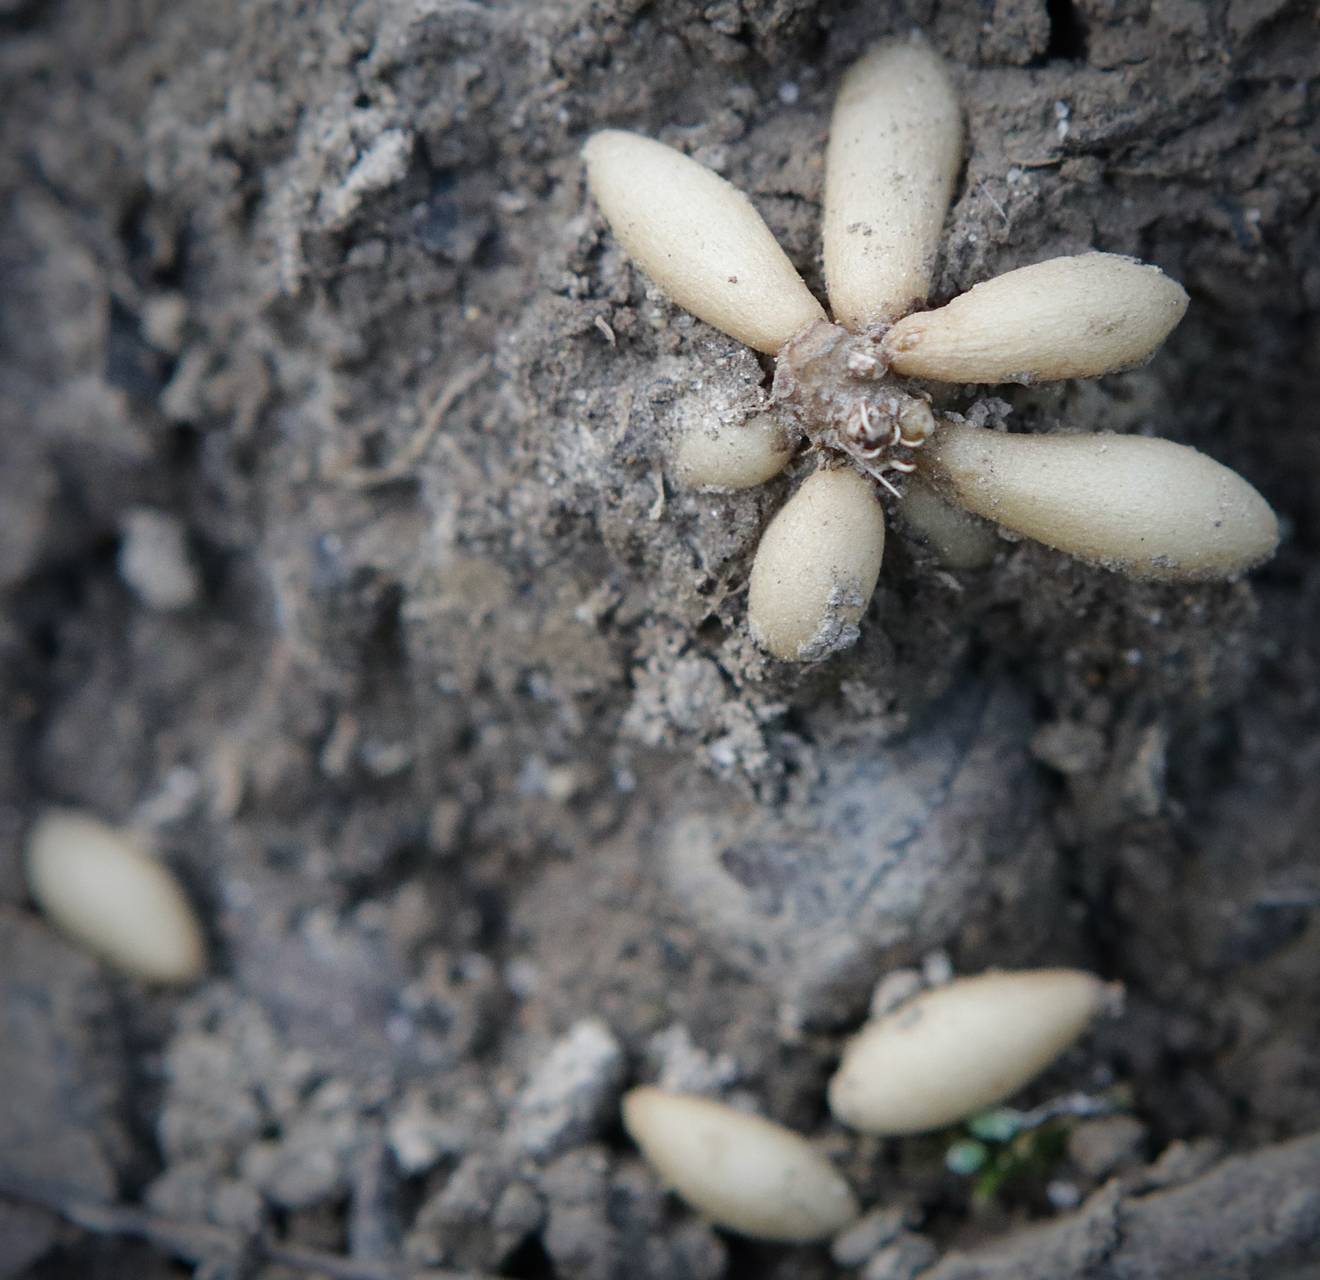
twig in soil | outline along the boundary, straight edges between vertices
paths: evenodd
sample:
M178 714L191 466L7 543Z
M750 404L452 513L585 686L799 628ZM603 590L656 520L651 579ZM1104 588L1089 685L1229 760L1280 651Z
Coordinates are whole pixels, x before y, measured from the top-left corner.
M333 1280L497 1280L494 1276L473 1272L411 1267L406 1264L355 1259L317 1249L281 1243L209 1223L179 1221L129 1205L99 1203L51 1185L0 1173L0 1198L46 1209L81 1229L97 1235L144 1239L175 1257L195 1265L223 1261L236 1263L240 1274L248 1274L248 1268L263 1263L321 1275Z
M340 474L339 481L347 487L362 489L386 485L406 479L425 455L451 408L491 367L490 357L482 357L475 363L455 376L442 390L412 437L391 461L379 467L352 467Z
M1036 1128L1058 1117L1091 1118L1114 1115L1123 1109L1113 1098L1095 1098L1079 1091L1050 1100L1030 1110L1019 1113L1021 1128Z
M1262 909L1287 909L1298 908L1309 909L1320 905L1320 890L1303 887L1286 887L1275 889L1267 889L1256 897L1253 905Z

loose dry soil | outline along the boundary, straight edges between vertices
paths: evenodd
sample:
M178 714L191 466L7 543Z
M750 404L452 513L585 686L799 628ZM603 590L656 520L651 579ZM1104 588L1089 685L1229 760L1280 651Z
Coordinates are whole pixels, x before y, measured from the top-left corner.
M376 1277L465 1273L578 1280L914 1276L1065 1276L1316 1276L1320 1251L1320 809L1320 18L1305 0L917 0L853 5L792 0L232 0L0 0L0 1106L0 1276ZM745 582L758 531L802 470L739 496L684 492L667 474L667 451L684 424L764 402L767 370L750 352L665 303L627 263L585 196L577 149L596 126L633 127L680 145L746 189L816 291L823 142L839 74L872 39L919 25L952 62L970 135L932 300L1024 263L1095 248L1145 257L1186 283L1189 317L1148 368L1094 382L1005 392L1009 426L1151 432L1198 446L1248 476L1281 512L1287 538L1273 563L1232 586L1143 586L1009 540L988 569L951 574L898 529L858 646L808 670L766 660L745 632ZM879 977L910 966L936 977L949 963L965 973L995 965L1082 964L1128 985L1128 1004L1021 1101L1080 1094L1123 1115L1061 1121L1034 1161L987 1198L942 1162L950 1139L858 1140L828 1120L822 1084ZM812 1135L880 1212L836 1250L758 1247L715 1232L662 1193L618 1126L619 1091L655 1078L746 1102ZM183 995L144 991L74 952L32 912L18 868L25 824L47 803L73 804L146 831L198 900L215 950L209 978Z

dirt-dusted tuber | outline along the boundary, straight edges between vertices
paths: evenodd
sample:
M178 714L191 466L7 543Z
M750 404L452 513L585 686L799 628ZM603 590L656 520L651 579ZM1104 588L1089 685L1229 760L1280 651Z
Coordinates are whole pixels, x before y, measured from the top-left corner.
M821 458L817 475L831 475L842 463L899 499L895 478L921 471L946 501L1092 563L1133 575L1189 579L1236 576L1269 556L1277 543L1276 517L1248 482L1189 448L1106 436L994 437L937 417L913 377L962 384L1042 381L1097 376L1147 361L1183 316L1188 300L1181 286L1153 266L1114 254L1086 253L1035 263L980 284L942 307L924 312L938 240L962 156L962 128L956 96L940 57L917 37L884 41L844 76L831 124L823 210L825 275L835 323L830 323L745 195L694 161L651 139L613 129L593 136L584 151L590 190L624 248L661 289L694 315L777 360L772 396L779 432L761 415L740 428L714 424L679 443L676 464L683 480L700 488L742 488L775 476L804 441ZM875 582L881 517L859 519L855 487L831 480L790 503L765 533L753 571L749 615L752 633L774 656L811 661L852 644ZM835 527L853 526L866 545L845 556L835 535L803 536L793 503L808 503L817 522L830 510ZM986 558L965 548L949 567L968 567Z
M1184 289L1157 268L1117 254L1092 253L1049 260L1016 270L980 284L943 307L906 316L886 332L881 347L894 373L947 382L1025 382L1093 377L1143 363L1181 320L1189 303Z
M902 1135L942 1128L1007 1098L1041 1072L1081 1035L1096 1016L1114 1003L1119 992L1088 972L1052 969L1014 972L994 972L959 980L923 993L865 1027L850 1041L829 1087L829 1105L836 1118L852 1128L873 1134Z
M153 982L186 983L199 977L207 964L204 938L192 907L173 874L143 850L131 835L83 814L53 809L37 820L30 833L25 856L29 892L51 921L71 938L127 974Z
M962 128L957 94L940 60L921 42L889 41L874 48L849 70L840 87L831 121L824 206L823 245L827 289L836 321L854 333L897 318L924 302L962 155Z
M881 564L885 532L883 513L872 485L852 468L815 471L772 520L762 537L749 583L749 615L753 636L772 653L791 652L806 660L849 645L873 592Z
M699 427L684 436L675 456L675 465L680 477L709 489L743 489L763 483L784 469L793 456L793 445L782 426L772 415L762 414L749 419L738 431L728 431Z
M937 493L924 477L912 475L904 486L903 501L897 513L905 527L934 549L940 561L948 568L965 570L982 568L992 561L1000 541L992 526L973 515L963 506L947 500Z
M805 1242L827 1239L859 1216L859 1206L843 1177L799 1135L776 1123L697 1095L671 1092L648 1086L632 1089L623 1100L624 1126L665 1182L690 1205L716 1225L756 1239L781 1242Z
M1107 435L1011 435L950 423L932 449L931 461L946 492L969 511L1086 561L1141 577L1183 579L1227 577L1271 554L1277 542L1277 519L1264 499L1234 472L1193 449L1161 439Z
M593 194L627 252L675 302L754 348L772 355L803 326L825 314L745 194L707 168L667 146L635 134L610 130L593 135L583 153Z

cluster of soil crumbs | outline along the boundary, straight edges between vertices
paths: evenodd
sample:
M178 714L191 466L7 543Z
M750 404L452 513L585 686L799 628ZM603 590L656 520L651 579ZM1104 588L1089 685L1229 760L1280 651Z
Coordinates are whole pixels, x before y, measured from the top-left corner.
M64 1277L548 1277L564 1280L963 1276L1278 1275L1320 1251L1320 986L1320 558L1320 146L1320 24L1305 0L548 0L98 0L0 0L0 1277ZM747 639L744 586L759 530L810 462L746 494L698 494L676 485L668 462L676 432L765 406L767 371L750 352L671 306L630 266L585 196L577 150L594 127L631 127L680 146L746 189L816 292L823 144L839 75L870 41L918 26L948 58L964 101L969 141L931 301L1018 265L1093 248L1142 256L1187 285L1189 317L1149 367L1087 384L1012 389L982 409L1015 428L1147 431L1198 446L1247 476L1279 510L1287 534L1278 558L1242 583L1190 587L1137 584L1005 538L989 568L950 572L897 521L858 646L805 669L769 661ZM945 1162L961 1133L882 1143L842 1131L824 1110L823 1083L872 994L998 965L1079 964L1127 985L1127 1004L1017 1103L1070 1099L1064 1115L972 1176ZM807 1134L850 1177L869 1214L831 1249L760 1246L714 1230L666 1193L620 1129L620 1093L649 1080L745 1103ZM54 803L143 830L198 902L214 952L207 979L179 994L120 979L58 938L27 900L19 855L28 823Z

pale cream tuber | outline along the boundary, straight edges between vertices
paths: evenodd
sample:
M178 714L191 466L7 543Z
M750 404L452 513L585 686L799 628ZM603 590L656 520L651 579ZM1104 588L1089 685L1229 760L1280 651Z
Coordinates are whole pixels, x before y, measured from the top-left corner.
M747 614L753 635L771 654L786 660L809 662L855 642L858 622L868 606L878 578L884 548L884 515L872 483L852 468L817 471L806 480L775 517L762 536L751 571Z
M1086 561L1139 577L1178 579L1225 578L1239 574L1272 555L1278 542L1278 519L1260 494L1239 475L1194 449L1157 438L1089 434L1009 435L946 422L922 457L924 467L942 490L967 510Z
M829 1238L857 1217L860 1210L850 1188L835 1168L802 1137L781 1125L703 1097L643 1087L631 1090L623 1100L624 1126L668 1186L714 1224L762 1241L805 1242Z
M758 414L742 424L704 423L694 426L681 438L675 451L674 462L679 478L690 486L719 490L737 490L761 484L780 472L792 457L792 446L785 431L770 414Z
M895 39L876 46L849 70L840 88L832 118L827 156L823 240L827 290L837 322L855 332L898 317L925 300L940 236L961 159L962 133L957 96L940 57L921 39Z
M720 176L665 144L631 132L608 130L593 135L583 151L591 191L619 242L644 272L678 305L751 347L771 355L801 329L824 313L748 198Z
M26 867L29 890L34 900L60 930L125 973L157 983L186 983L200 976L206 965L206 946L194 911L174 875L142 849L133 836L78 812L55 810L45 813L32 827L27 844Z
M944 566L952 569L965 570L981 568L990 563L1001 542L992 526L943 498L932 486L917 475L911 475L905 484L903 500L898 506L898 514L904 525L930 546Z
M849 1042L828 1090L830 1110L841 1123L867 1133L893 1135L916 1133L945 1127L1009 1097L1041 1072L1081 1035L1094 1018L1115 1000L1116 990L1089 973L1061 968L1031 971L986 973L927 991L866 1026Z
M1096 376L1146 362L1181 319L1189 302L1185 290L1156 267L1120 255L1092 253L1053 259L1012 271L977 285L943 307L906 316L886 333L882 347L894 370L900 374L951 382L979 383L1024 382Z

